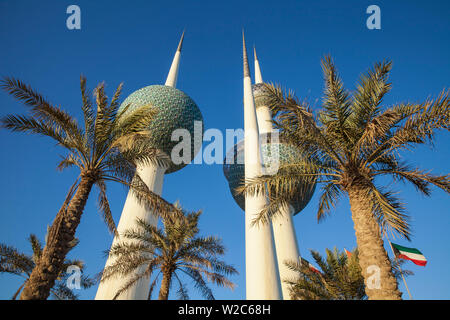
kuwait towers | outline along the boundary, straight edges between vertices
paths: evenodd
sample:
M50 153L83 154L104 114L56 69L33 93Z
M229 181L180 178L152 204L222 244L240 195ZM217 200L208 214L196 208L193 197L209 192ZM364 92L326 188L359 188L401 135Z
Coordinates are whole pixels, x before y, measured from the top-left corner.
M244 118L245 140L237 144L227 155L224 167L224 174L229 183L230 190L237 204L245 211L246 237L246 265L247 299L290 299L288 287L282 280L295 278L296 274L285 266L284 261L288 260L299 261L299 251L295 232L292 217L303 209L311 198L315 187L306 182L297 186L297 197L291 200L288 206L278 208L278 212L269 224L250 225L252 221L268 201L266 195L259 195L252 197L248 195L244 196L236 192L236 188L246 179L253 178L261 174L263 167L270 168L289 163L297 162L302 156L298 149L277 139L278 135L273 135L272 116L269 108L270 98L263 82L259 63L255 52L255 85L251 86L246 52L244 43ZM250 163L255 162L259 164L254 166ZM253 168L259 166L259 171ZM248 133L248 127L252 131ZM261 160L256 159L259 155ZM272 274L275 269L276 275Z
M185 129L190 133L191 143L190 161L194 158L201 146L202 132L196 133L196 139L200 139L200 143L194 140L194 122L203 122L202 114L193 100L183 92L175 88L178 74L179 63L184 36L183 32L168 75L165 85L150 85L135 91L126 98L118 111L128 106L129 110L145 105L151 105L157 109L157 114L149 128L150 133L149 144L153 147L163 152L170 158L173 147L179 142L171 140L172 132L177 129ZM120 241L120 235L126 230L134 227L137 218L142 219L156 226L158 221L156 216L138 202L131 190L127 196L117 229L119 236L114 237L113 244ZM152 163L138 164L136 170L140 177L146 184L150 190L156 194L161 195L164 175L177 171L184 167L188 163L184 161L180 164L171 163L164 167ZM95 299L112 299L116 293L130 278L126 277L117 277L100 282ZM148 298L150 279L143 278L117 298L120 299L141 300ZM112 264L111 258L107 259L106 266ZM182 159L186 159L185 154Z

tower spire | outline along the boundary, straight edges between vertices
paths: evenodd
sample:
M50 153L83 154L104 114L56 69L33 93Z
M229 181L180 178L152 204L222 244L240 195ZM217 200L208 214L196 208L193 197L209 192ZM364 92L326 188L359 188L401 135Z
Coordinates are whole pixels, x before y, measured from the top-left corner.
M182 47L185 33L185 31L183 31L178 45L177 50L174 56L172 64L170 68L169 73L166 80L165 85L168 86L172 87L176 87L176 84L178 75L179 63L181 52Z
M250 74L248 62L247 51L246 47L244 31L242 31L243 47L243 72L244 78L246 77L250 77Z
M255 73L255 84L262 83L263 83L263 81L260 67L256 52L256 49L254 45L254 55Z
M181 36L178 47L177 46L177 51L181 52L184 38L185 32L185 30L183 30L182 36Z

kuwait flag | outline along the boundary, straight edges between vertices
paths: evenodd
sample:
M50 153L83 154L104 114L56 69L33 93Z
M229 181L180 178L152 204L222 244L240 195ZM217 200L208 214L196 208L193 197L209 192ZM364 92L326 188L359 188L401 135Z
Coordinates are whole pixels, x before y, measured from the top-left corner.
M420 266L424 266L427 264L427 260L424 256L418 249L414 248L410 248L401 246L397 244L391 243L393 247L396 257L399 258L403 259L410 260L415 264Z
M344 250L348 258L351 258L352 254L353 253L349 252L345 247Z
M321 272L305 259L303 258L301 258L301 262L303 266L304 265L308 266L311 271L316 273L321 274Z

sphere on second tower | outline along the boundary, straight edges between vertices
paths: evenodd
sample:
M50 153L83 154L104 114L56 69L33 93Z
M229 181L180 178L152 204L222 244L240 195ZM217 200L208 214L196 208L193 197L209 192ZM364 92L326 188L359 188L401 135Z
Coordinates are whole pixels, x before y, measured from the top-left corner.
M237 144L227 154L224 162L223 171L228 182L230 191L235 201L242 210L245 210L245 196L235 190L244 183L245 179L244 150L244 139ZM275 142L270 141L270 134L260 134L262 160L265 167L270 166L276 159L273 152L278 152L278 158L280 166L291 163L299 162L303 157L301 153L296 147L281 141ZM299 213L309 202L315 190L315 184L306 179L297 185L295 194L297 195L290 203L294 210L294 214Z
M261 106L269 106L271 103L271 95L267 88L265 83L257 83L252 86L252 90L255 103L255 107L257 108Z
M196 103L186 94L180 90L169 86L161 85L150 85L134 92L127 97L120 106L119 112L129 104L128 112L138 107L146 105L150 105L157 109L157 113L154 119L149 126L150 135L149 140L150 145L164 152L170 157L173 147L180 142L171 140L172 132L177 129L186 129L190 133L191 141L190 140L191 149L190 160L192 160L200 149L203 138L203 124L202 126L201 137L194 137L194 125L195 121L199 121L203 123L203 117ZM167 168L166 173L176 172L188 164L186 163L176 164L173 163ZM195 143L194 138L201 142Z

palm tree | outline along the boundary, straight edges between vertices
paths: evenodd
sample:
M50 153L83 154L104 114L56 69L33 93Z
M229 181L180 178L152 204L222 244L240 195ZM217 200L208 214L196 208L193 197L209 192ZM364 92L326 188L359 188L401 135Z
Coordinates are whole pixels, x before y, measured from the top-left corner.
M382 176L392 177L394 182L400 181L411 182L422 194L430 195L430 183L450 193L450 182L449 175L438 176L405 163L399 154L403 149L411 150L418 145L433 141L436 130L450 128L449 91L443 91L437 99L419 103L402 103L386 108L382 106L383 97L392 89L388 79L392 64L388 61L375 64L374 68L361 76L355 91L351 94L345 89L330 56L322 60L325 83L323 108L314 116L306 102L300 102L291 92L285 93L279 86L268 85L272 108L277 117L275 123L281 132L281 136L304 152L305 158L299 162L282 166L276 175L261 177L247 181L239 190L252 193L262 191L268 192L271 201L269 207L262 211L255 223L264 222L277 212L269 208L277 208L292 199L296 184L309 178L321 185L317 216L319 221L328 215L342 195L348 194L359 252L359 261L365 280L370 276L367 268L372 265L380 267L381 289L365 289L369 299L402 299L386 252L383 245L382 234L387 230L395 232L409 240L410 232L408 217L403 204L392 190L376 184L375 179Z
M205 298L214 299L212 291L207 285L207 281L215 284L233 289L235 285L225 277L236 274L236 269L217 258L225 253L225 249L220 239L212 236L204 237L198 236L198 221L202 212L186 213L184 217L173 218L167 216L162 220L164 228L158 228L141 220L137 220L137 228L125 231L123 237L124 241L113 246L109 251L110 257L116 257L114 264L104 268L102 281L113 277L124 276L135 274L124 286L117 291L114 299L143 277L150 280L154 274L150 287L149 300L161 274L162 276L158 300L167 300L171 286L175 280L178 285L178 294L180 299L189 299L187 288L180 278L182 273L194 281L196 287ZM145 271L135 272L140 269Z
M79 125L74 118L60 108L52 105L30 87L18 80L11 78L5 78L0 82L2 88L29 108L30 115L8 115L0 120L1 127L14 131L41 135L49 137L56 141L67 153L59 164L58 169L74 166L80 170L79 176L71 187L64 203L53 222L48 235L48 241L36 266L33 270L21 294L21 299L46 299L60 272L79 223L88 198L94 185L99 188L99 208L110 231L116 233L116 228L111 213L106 193L106 181L118 182L130 188L141 202L156 213L160 212L176 212L175 208L157 195L151 192L139 176L135 174L135 165L139 162L155 162L161 165L167 165L168 158L145 143L146 129L156 114L155 109L150 106L143 106L130 111L128 106L118 112L122 83L116 90L109 104L102 82L93 91L96 102L97 110L93 110L90 95L86 90L86 78L80 77L82 103L81 107L84 117L84 129Z
M367 299L364 281L360 268L357 249L352 250L351 255L339 251L335 247L333 251L327 248L326 251L326 258L322 257L317 251L310 250L312 256L316 264L320 267L320 272L315 272L310 269L308 265L289 260L285 264L292 270L298 272L298 278L285 280L290 286L291 299L308 300L363 300ZM397 281L402 275L409 275L414 274L408 270L403 270L398 266L406 261L395 259L393 262L394 272Z
M0 244L0 273L7 273L19 276L25 279L23 283L14 294L12 299L15 300L28 280L36 264L42 256L43 249L42 245L35 235L31 234L28 239L30 243L33 253L31 256L20 252L15 248L4 244ZM82 273L84 269L84 263L79 260L65 260L61 271L57 278L54 288L50 290L51 294L55 299L62 300L75 300L79 297L75 292L66 285L70 274L65 271L71 266L77 266ZM83 274L80 279L80 287L86 289L95 284L94 280ZM79 242L75 241L72 245L72 248Z

